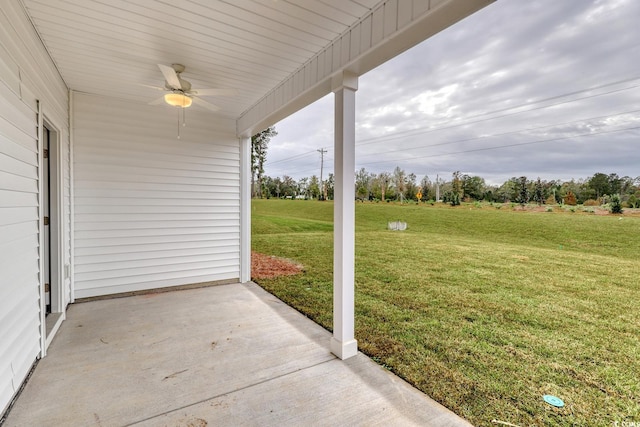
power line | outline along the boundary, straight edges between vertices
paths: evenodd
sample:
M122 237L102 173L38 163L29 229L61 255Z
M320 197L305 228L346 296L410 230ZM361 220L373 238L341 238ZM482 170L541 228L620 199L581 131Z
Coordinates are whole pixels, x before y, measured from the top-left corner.
M577 91L567 93L554 96L539 100L521 104L505 108L482 113L476 114L468 117L465 119L471 119L501 112L536 104L543 102L568 96L600 89L606 87L637 80L639 81L640 77L633 77L588 88ZM385 138L390 135L402 135L419 131L427 127L422 128L419 128L396 132L395 133L379 137L372 137L359 141L363 144L369 141ZM445 125L454 121L455 120L448 120L439 124ZM620 89L625 90L636 88L638 86L630 86L632 87ZM595 96L605 95L613 92L607 92L602 94L596 94ZM575 100L583 99L582 97ZM571 99L569 102L573 102ZM459 126L457 123L455 126ZM439 130L439 128L433 130ZM554 106L554 104L549 106Z
M564 137L560 137L526 142L522 143L517 143L497 146L480 148L446 153L434 154L414 157L404 160L412 160L417 159L438 157L484 151L494 150L498 149L522 146L550 142L593 136L613 133L634 130L640 129L640 125L635 127L625 128L616 130L588 133ZM394 160L385 160L383 161L362 163L358 166L385 163Z
M431 133L436 131L450 129L492 120L500 118L508 117L527 112L539 110L574 102L607 95L640 87L640 84L636 85L601 93L563 101L555 103L501 115L483 118L476 120L466 121L447 126L446 125L454 120L441 123L442 126L429 129L425 127L408 130L371 138L361 140L355 145L367 145L386 142L393 140L416 135ZM555 99L570 95L571 94L554 96L542 101L538 101L491 112L483 113L469 118L479 117L490 114L519 108L552 99ZM590 91L595 89L584 89L586 90L570 93L572 94ZM608 86L603 84L601 87ZM611 85L620 83L611 83Z
M314 168L310 168L305 166L305 167L291 171L287 171L286 174L287 175L297 175L303 173L308 174L306 173L316 174L314 173L318 170Z
M469 119L486 115L491 114L507 111L512 109L535 104L565 97L582 93L588 92L606 87L613 86L620 84L626 83L637 80L640 80L640 76L638 76L629 78L607 83L575 91L549 97L534 101L531 101L527 103L521 104L518 106L507 107L499 110L495 110L491 112L481 113L474 116L466 117ZM497 102L503 102L502 100Z
M272 162L269 162L269 165L277 164L278 163L287 161L307 156L314 153L315 151L316 150L311 150L311 151L299 154L285 158L276 160Z
M391 134L361 140L355 145L366 145L386 142L397 139L425 134L441 130L445 130L491 120L516 115L522 113L544 109L556 106L638 88L640 84L627 87L550 104L497 116L487 117L481 119L457 123L449 126L445 126L454 120L440 123L441 127L428 129L425 127L396 132ZM640 80L639 76L625 79L550 97L510 107L477 114L466 118L467 120L537 104L548 101L633 81ZM632 110L605 116L601 116L519 130L452 141L445 142L423 146L417 146L412 148L423 148L446 145L511 134L586 121L612 117L639 112L640 110ZM635 127L619 130L598 132L567 137L521 143L434 155L427 155L414 158L434 157L518 146L601 134L636 129ZM270 162L268 166L284 162L288 163L310 155L319 150L312 150L307 152ZM379 153L374 153L369 155L378 155L407 150L403 149L391 150ZM390 160L362 163L363 165L384 163ZM292 174L310 171L309 169L288 172ZM321 176L323 165L321 162Z
M475 137L443 142L433 144L405 147L398 149L372 153L363 155L364 157L369 156L378 156L382 154L386 154L413 149L429 148L439 146L450 145L458 143L490 138L500 136L515 134L552 127L556 126L560 126L594 120L607 119L622 115L636 113L640 112L640 109L639 109L616 113L565 122L522 129L506 132L487 135L483 135Z

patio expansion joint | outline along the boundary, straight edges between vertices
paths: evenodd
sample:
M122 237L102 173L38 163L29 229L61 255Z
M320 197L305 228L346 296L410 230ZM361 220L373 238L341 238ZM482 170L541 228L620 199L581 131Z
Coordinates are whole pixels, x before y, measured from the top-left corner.
M280 379L299 372L317 367L333 361L338 360L335 356L331 356L326 360L303 367L259 381L229 391L205 398L195 402L175 408L126 424L125 427L133 426L142 423L152 420L159 417L192 407L221 397L226 396L261 385L275 380Z

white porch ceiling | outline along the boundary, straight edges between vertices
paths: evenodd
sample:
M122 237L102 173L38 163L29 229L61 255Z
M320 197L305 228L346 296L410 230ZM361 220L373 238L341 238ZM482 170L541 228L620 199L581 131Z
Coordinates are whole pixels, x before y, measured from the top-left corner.
M143 85L163 86L164 82L156 64L181 63L187 67L182 77L190 81L194 88L232 88L238 90L238 96L204 98L221 107L221 114L235 119L373 8L381 0L173 0L23 0L26 9L68 87L73 90L145 103L160 97L163 93Z
M156 64L180 63L187 67L182 77L191 82L196 91L200 88L228 88L237 90L237 95L204 98L222 108L218 114L237 120L239 135L257 131L285 117L331 91L331 77L344 70L359 76L495 0L17 0L23 2L25 9L69 88L76 91L118 98L134 102L147 103L162 96L162 92L148 86L164 86L164 80Z

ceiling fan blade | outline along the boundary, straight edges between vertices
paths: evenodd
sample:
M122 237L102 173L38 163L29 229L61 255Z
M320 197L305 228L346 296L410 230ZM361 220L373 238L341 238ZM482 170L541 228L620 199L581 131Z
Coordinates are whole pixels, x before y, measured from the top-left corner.
M200 106L205 108L211 111L216 112L220 110L221 110L221 108L215 105L201 99L197 97L193 97L193 102Z
M199 89L191 92L200 96L234 96L238 94L238 91L235 89Z
M157 64L169 86L174 89L182 89L180 81L176 72L173 68L162 64Z
M167 89L163 87L156 86L143 84L139 84L139 86L145 87L148 88L162 91L166 91Z
M158 98L148 103L148 105L159 105L164 103L164 96L159 98Z

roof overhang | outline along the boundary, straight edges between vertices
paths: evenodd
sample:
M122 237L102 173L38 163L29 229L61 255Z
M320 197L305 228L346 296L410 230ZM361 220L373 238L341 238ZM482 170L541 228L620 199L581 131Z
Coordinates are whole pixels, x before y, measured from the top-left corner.
M209 100L221 108L216 114L236 122L236 131L239 136L251 135L273 124L331 92L331 80L345 72L355 76L361 75L489 4L494 0L307 0L285 1L263 0L191 0L187 2L168 2L152 0L5 0L22 7L29 17L66 85L70 90L115 98L142 105L161 98L164 79L156 64L178 63L187 66L182 77L192 83L194 89L211 88L234 89L236 96L220 96Z
M446 0L416 1L388 0L382 2L339 37L308 61L241 115L237 122L238 135L250 135L274 124L328 94L332 91L332 78L345 72L360 76L488 5L495 0Z

